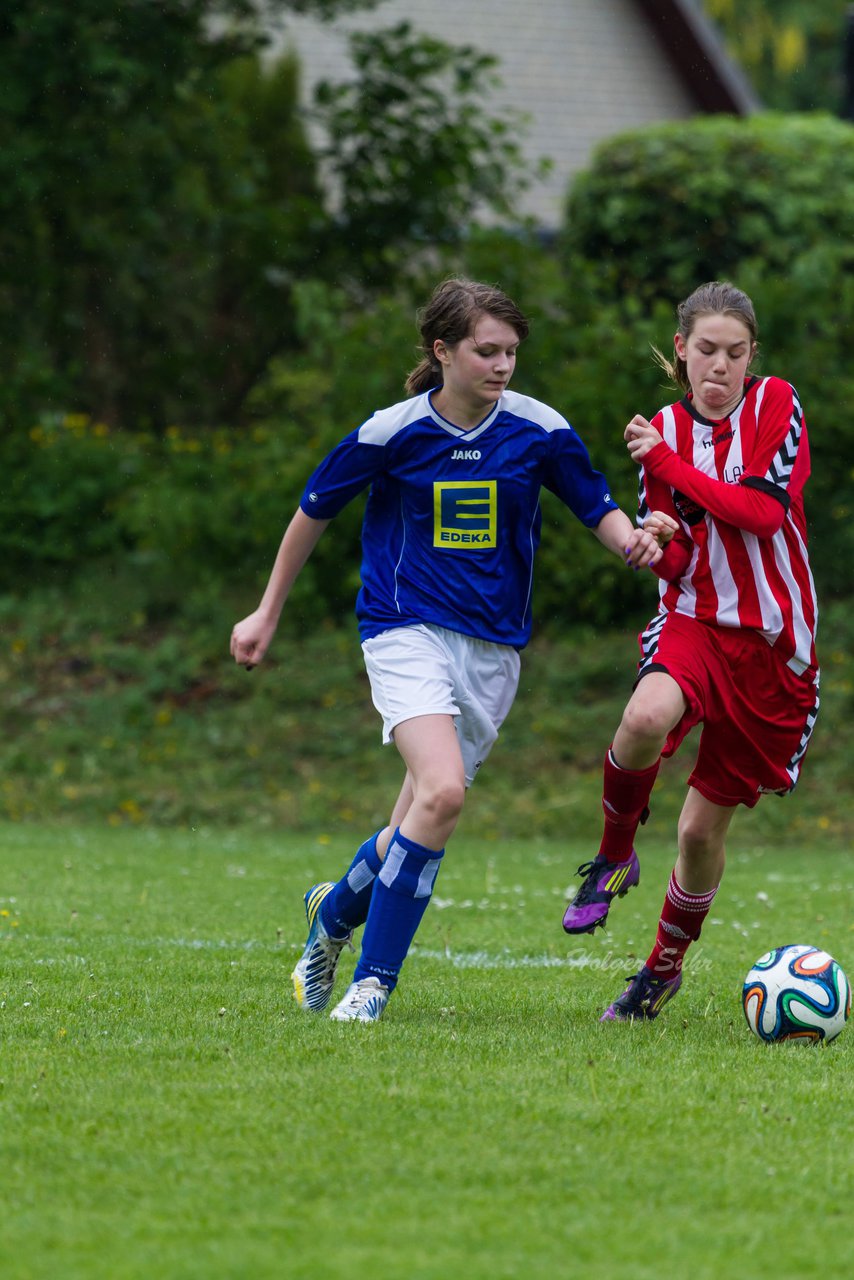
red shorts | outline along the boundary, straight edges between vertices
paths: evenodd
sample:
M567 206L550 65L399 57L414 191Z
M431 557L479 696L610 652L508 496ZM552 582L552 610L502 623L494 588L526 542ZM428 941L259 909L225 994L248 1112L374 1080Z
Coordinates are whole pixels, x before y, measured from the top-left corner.
M780 660L766 640L756 631L714 627L673 611L654 618L639 639L643 656L639 678L655 670L666 671L679 685L689 705L685 714L669 735L662 755L671 756L692 728L702 722L697 759L688 783L716 805L753 807L763 792L788 793L796 784L818 712L819 685L817 672L798 676Z

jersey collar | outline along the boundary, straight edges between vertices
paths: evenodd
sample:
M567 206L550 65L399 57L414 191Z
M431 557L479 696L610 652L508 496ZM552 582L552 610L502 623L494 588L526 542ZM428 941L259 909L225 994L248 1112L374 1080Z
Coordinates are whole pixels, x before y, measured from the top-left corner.
M695 421L702 425L712 427L733 417L738 411L743 402L746 395L760 380L759 376L752 375L745 379L742 397L724 418L718 419L708 419L699 412L694 405L690 393L683 398L680 403Z
M464 429L444 418L435 408L432 401L433 392L440 388L436 387L426 394L427 405L430 416L436 424L456 438L474 439L485 431L494 422L502 408L504 398L503 394L482 421L471 428Z

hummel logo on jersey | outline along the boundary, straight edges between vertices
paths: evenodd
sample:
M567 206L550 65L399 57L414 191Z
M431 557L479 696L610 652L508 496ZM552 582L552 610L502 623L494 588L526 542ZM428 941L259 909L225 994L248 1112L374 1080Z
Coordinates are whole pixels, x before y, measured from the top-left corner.
M713 434L710 438L703 441L703 447L707 449L712 448L735 438L735 430L731 427L722 431L717 434Z
M451 460L465 461L474 460L476 461L481 459L481 451L476 449L470 450L455 449L452 453Z

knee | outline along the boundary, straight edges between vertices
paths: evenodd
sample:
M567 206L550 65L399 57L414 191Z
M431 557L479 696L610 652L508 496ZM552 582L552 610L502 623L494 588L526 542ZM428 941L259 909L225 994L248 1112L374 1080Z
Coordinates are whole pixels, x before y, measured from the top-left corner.
M427 785L420 798L424 807L436 824L445 824L455 822L462 810L465 798L465 784L463 778L441 778Z
M672 726L670 716L661 708L652 703L636 702L629 702L624 711L620 727L623 734L634 742L663 745Z
M695 862L707 860L711 856L717 857L723 853L723 837L718 830L701 821L696 815L683 813L678 823L678 845L680 853L687 859Z

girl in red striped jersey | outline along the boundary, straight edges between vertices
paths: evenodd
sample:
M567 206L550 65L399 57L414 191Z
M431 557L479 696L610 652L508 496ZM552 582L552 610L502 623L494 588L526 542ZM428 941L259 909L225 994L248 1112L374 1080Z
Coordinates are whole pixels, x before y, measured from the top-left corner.
M757 323L750 298L728 282L711 282L695 290L679 307L673 362L656 351L656 357L685 395L649 420L636 414L623 433L631 457L640 466L639 521L656 533L659 510L678 519L679 529L653 570L660 577L660 610L640 638L641 658L637 682L605 760L603 804L606 824L598 857L578 869L585 881L563 918L567 933L590 932L604 924L612 899L639 882L639 864L633 845L637 826L644 820L661 757L672 755L692 727L702 724L697 756L677 828L678 856L669 882L653 950L624 993L605 1011L602 1020L652 1019L680 987L684 954L699 934L724 872L726 835L737 805L754 806L764 791L783 795L794 789L817 715L819 674L815 646L817 604L809 563L803 493L810 466L806 426L797 393L785 380L750 373L757 346Z

